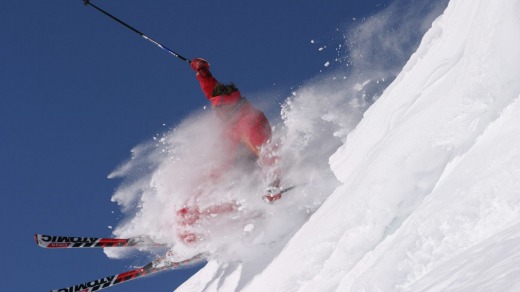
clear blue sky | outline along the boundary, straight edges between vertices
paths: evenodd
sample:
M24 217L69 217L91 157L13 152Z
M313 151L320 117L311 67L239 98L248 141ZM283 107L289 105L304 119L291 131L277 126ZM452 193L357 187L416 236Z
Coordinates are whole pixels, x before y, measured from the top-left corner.
M207 104L189 66L167 54L124 27L77 0L35 1L5 1L0 12L0 126L1 140L0 163L2 202L0 206L2 264L0 268L0 291L43 291L67 286L124 271L129 265L146 263L142 257L128 260L110 260L99 250L43 250L35 245L32 237L35 232L80 236L109 236L111 231L107 226L115 226L121 219L118 207L109 200L119 181L106 179L109 173L128 158L131 147L175 126L183 118ZM92 0L96 4L188 58L203 57L210 61L214 74L222 81L234 81L245 94L254 99L254 93L270 92L275 105L293 88L325 70L323 64L337 56L336 46L342 42L342 32L355 18L361 19L383 8L391 0L269 1L182 1ZM186 279L193 270L165 273L112 288L108 291L171 291ZM317 48L327 44L328 48L320 53Z

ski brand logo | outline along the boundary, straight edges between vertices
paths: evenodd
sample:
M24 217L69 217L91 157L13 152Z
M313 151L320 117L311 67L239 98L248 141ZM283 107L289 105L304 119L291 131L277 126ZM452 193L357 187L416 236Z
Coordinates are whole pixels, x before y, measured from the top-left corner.
M51 243L47 246L50 248L64 248L69 246L71 244L69 243Z
M89 282L74 286L67 288L63 288L56 291L58 292L80 292L97 291L101 289L106 288L112 285L112 281L114 280L115 276L112 276L108 277Z
M67 246L66 243L95 243L97 239L98 238L82 237L75 237L59 236L55 236L41 235L40 240L47 243L53 243L50 245L55 246Z

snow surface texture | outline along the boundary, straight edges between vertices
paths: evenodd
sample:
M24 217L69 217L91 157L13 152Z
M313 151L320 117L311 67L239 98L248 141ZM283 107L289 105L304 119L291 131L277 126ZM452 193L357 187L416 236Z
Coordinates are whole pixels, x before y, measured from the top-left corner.
M284 245L279 253L266 259L225 263L215 259L182 286L179 291L472 291L520 291L520 182L520 42L520 0L452 0L443 14L434 23L402 71L384 93L365 113L355 130L343 129L344 133L350 133L345 142L330 159L330 165L341 184ZM309 135L320 129L309 126Z

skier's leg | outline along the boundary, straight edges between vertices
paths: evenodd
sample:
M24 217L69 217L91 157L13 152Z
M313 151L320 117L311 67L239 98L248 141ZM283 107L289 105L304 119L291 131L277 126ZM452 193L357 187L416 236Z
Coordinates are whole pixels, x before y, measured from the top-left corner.
M241 142L245 144L250 150L258 156L260 155L260 149L270 140L271 136L271 127L267 119L263 113L259 112L255 112L248 115L238 121L239 125L238 126L241 136Z
M276 154L276 145L270 143L271 135L271 128L269 123L264 114L260 112L260 113L250 116L247 125L243 130L244 133L243 138L244 143L257 151L258 163L263 173L266 184L266 193L263 198L270 203L281 198L281 190L280 186L281 180L281 172L279 166L279 160Z

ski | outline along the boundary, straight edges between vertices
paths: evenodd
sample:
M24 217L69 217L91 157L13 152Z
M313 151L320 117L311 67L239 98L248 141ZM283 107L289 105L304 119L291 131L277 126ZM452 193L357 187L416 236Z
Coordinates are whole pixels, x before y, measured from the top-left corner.
M282 189L280 193L282 194L287 192L297 187L297 185L293 185L288 187L287 187L283 189Z
M90 292L97 291L114 286L115 285L139 278L165 270L176 269L190 266L202 262L204 259L204 254L199 254L191 258L178 262L172 262L165 257L158 258L144 266L135 269L111 276L105 277L80 284L71 286L64 288L53 290L50 292Z
M128 238L110 238L88 237L80 237L60 236L37 234L35 234L35 241L40 247L47 248L94 248L117 247L139 247L162 246L167 246L164 244L156 243L148 237L143 236Z

